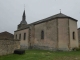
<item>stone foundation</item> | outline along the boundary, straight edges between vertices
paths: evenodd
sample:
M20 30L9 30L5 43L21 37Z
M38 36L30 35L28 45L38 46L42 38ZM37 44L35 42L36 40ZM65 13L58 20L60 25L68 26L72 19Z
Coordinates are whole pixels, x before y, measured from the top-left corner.
M34 49L40 49L45 50L56 51L57 49L53 47L43 46L35 46L37 45L31 47Z

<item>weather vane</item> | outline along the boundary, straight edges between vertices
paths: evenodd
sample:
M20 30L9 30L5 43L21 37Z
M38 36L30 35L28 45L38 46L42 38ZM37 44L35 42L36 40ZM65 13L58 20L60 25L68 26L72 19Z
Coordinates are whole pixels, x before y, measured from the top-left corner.
M24 11L25 9L25 3L24 5Z

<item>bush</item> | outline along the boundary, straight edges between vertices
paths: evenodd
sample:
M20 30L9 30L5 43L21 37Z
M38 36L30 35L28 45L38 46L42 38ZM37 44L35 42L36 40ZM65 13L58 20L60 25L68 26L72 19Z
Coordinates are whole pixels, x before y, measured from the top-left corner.
M19 49L18 49L14 51L14 54L24 54L25 52L25 50Z
M76 48L71 49L74 51L80 51L80 48L74 47Z

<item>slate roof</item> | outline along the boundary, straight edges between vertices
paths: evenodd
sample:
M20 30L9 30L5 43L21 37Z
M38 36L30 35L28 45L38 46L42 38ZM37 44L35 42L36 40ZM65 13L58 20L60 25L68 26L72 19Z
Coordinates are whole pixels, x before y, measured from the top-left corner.
M57 14L44 19L37 21L33 23L30 24L35 24L33 25L40 23L53 19L58 18L69 18L75 20L73 21L77 21L77 20L73 18L62 13L59 13Z
M22 18L22 22L21 20L20 24L26 24L27 25L26 19L25 10L24 10Z
M37 21L27 25L27 27L25 28L24 29L28 28L30 27L28 26L34 25L47 21L57 18L69 18L75 21L77 21L77 20L73 18L62 13L57 13L59 14L56 14L47 18ZM19 31L18 29L17 31ZM15 30L15 32L16 32L16 31ZM23 30L23 29L22 29L22 30Z
M22 24L26 24L27 26L27 22L24 20L23 20L19 23Z
M2 32L0 34L0 39L14 39L14 35L6 31Z

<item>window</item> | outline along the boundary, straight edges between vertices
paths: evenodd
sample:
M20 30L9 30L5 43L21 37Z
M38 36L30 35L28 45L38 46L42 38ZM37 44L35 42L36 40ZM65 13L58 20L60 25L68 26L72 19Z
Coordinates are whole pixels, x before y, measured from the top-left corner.
M24 33L24 41L26 38L26 33Z
M16 40L17 38L17 33L16 35Z
M21 41L21 34L19 34L19 38Z
M75 39L75 32L71 33L73 34L73 39Z
M44 39L44 31L41 31L41 39Z

